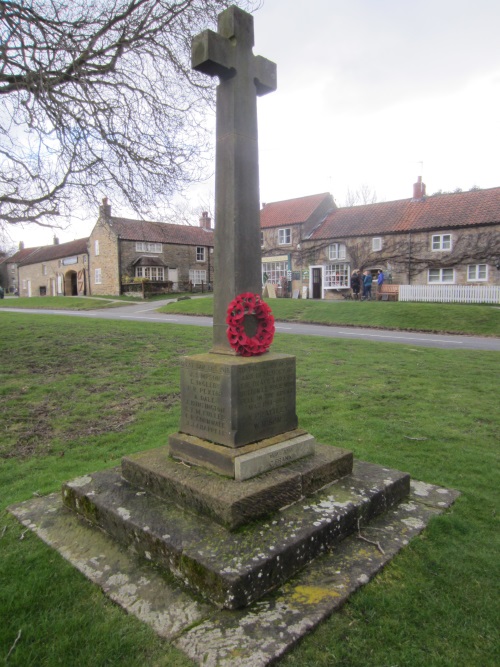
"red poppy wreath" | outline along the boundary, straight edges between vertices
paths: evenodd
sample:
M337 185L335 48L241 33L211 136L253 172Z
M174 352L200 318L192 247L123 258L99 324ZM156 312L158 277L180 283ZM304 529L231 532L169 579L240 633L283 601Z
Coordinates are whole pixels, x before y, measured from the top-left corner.
M226 322L228 324L227 335L231 347L241 356L255 356L265 353L271 345L275 333L274 319L271 309L257 294L247 293L241 293L228 306ZM255 316L257 327L254 336L249 336L245 330L245 316Z

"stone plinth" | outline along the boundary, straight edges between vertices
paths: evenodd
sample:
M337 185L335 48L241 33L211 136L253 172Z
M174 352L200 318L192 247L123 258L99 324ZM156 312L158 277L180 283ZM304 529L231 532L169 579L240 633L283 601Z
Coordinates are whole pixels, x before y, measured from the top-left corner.
M228 447L241 447L297 428L295 357L288 355L271 353L249 358L208 353L182 358L181 363L181 413L180 432Z
M354 459L351 451L315 443L314 454L246 481L238 481L221 476L199 467L189 467L171 459L168 446L124 457L122 461L122 476L136 487L165 500L170 500L192 512L197 512L232 530L270 514L299 500L341 477L350 474Z
M314 453L314 437L301 428L237 448L228 447L209 442L199 438L181 433L171 434L169 438L169 450L170 456L196 466L200 466L219 474L239 480L247 479L307 455ZM242 476L241 467L238 463L242 457L252 454L262 461L267 460L267 465L252 469L248 475L248 466L246 470L247 474ZM281 445L285 445L288 457L283 463L277 462L277 457L268 455L269 448L274 448ZM304 447L304 443L308 443L309 447ZM291 444L291 448L286 446Z
M103 471L68 482L63 488L63 503L72 509L142 557L169 571L208 600L227 609L238 609L246 606L286 581L311 561L359 529L369 519L386 511L409 494L409 475L371 464L356 462L352 474L275 514L266 521L252 522L239 531L231 532L203 516L180 508L175 498L163 500L150 493L145 493L122 478L119 469ZM304 464L305 459L267 474L291 474ZM226 481L240 487L248 483Z

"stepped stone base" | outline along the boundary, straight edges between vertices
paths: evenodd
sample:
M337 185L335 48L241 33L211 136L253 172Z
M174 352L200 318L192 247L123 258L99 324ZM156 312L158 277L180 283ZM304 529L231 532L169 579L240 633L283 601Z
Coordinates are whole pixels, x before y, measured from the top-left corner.
M171 500L163 500L138 488L122 478L119 469L103 471L68 482L63 488L63 503L139 555L165 568L210 602L227 609L237 609L247 606L286 581L311 561L327 551L375 517L408 496L410 479L408 474L357 461L352 473L311 496L293 504L263 521L248 524L242 530L231 532L198 514L184 510ZM270 473L294 474L286 467ZM303 461L290 465L297 468Z
M170 641L200 666L215 665L219 667L266 667L284 655L301 638L342 607L350 596L380 571L410 540L423 531L428 522L445 511L459 496L458 492L412 480L409 498L376 518L370 524L361 526L361 540L356 532L309 564L284 585L243 610L219 610L191 595L183 585L168 579L157 568L121 546L101 530L82 520L62 505L60 494L33 498L8 509L22 524L33 531L45 542L56 550L91 581L101 587L107 596L126 611L146 623L161 637Z
M351 472L353 458L352 451L316 444L314 454L251 479L241 482L215 474L203 468L186 466L169 457L170 447L163 447L131 455L122 460L122 475L128 482L161 498L173 501L191 511L201 513L231 530L274 512L310 494L329 483Z

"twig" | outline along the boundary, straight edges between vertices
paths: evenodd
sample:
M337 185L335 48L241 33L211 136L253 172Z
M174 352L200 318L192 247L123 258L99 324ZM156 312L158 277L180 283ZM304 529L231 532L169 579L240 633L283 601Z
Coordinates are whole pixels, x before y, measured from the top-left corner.
M376 547L381 553L381 554L385 556L385 552L379 542L372 541L365 537L361 535L360 526L360 520L359 517L357 521L358 529L358 533L357 537L362 540Z
M17 644L20 639L22 631L20 629L16 638L8 653L6 657L6 663L14 650Z
M19 539L19 540L23 540L25 535L29 530L29 528L28 528L24 531L23 531Z
M7 525L5 525L2 530L2 532L0 536L0 538L4 538L2 537L4 536L7 529Z
M424 441L428 439L427 437L418 437L402 436L405 438L410 440L419 441Z

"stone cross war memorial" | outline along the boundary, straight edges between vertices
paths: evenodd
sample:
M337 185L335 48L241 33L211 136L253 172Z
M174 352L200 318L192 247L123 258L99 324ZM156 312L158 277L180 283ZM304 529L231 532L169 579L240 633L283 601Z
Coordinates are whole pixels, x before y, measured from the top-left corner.
M165 445L123 457L121 467L84 475L63 485L61 497L36 498L11 508L12 512L98 584L123 607L144 620L198 662L204 664L265 665L284 652L345 600L347 595L368 579L437 513L453 502L456 493L412 482L408 474L352 459L353 453L338 442L319 443L298 424L296 409L296 358L270 351L275 326L270 308L261 298L257 97L276 90L276 64L254 53L253 16L233 6L220 14L217 32L207 30L192 39L192 66L197 71L218 79L216 114L216 205L213 349L181 359L181 414L178 432L169 435ZM174 580L157 577L147 561L172 573ZM324 594L313 598L296 594L312 586ZM124 594L117 581L125 582L134 595ZM366 538L373 525L378 540ZM418 490L426 496L426 503L418 504ZM361 530L365 536L362 552L358 546ZM366 542L372 542L372 551L367 557Z

